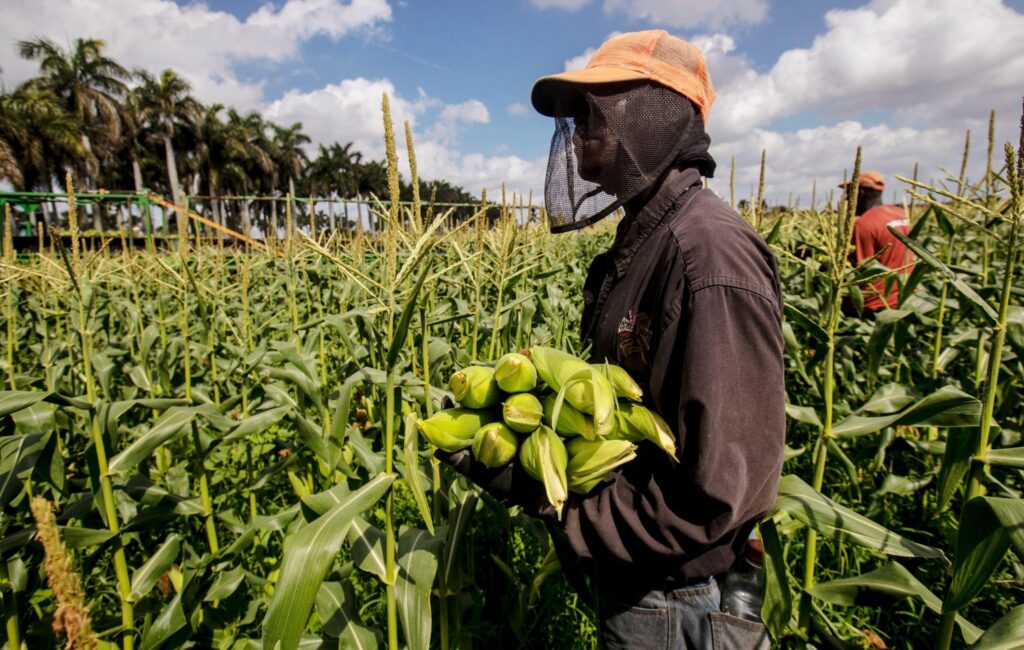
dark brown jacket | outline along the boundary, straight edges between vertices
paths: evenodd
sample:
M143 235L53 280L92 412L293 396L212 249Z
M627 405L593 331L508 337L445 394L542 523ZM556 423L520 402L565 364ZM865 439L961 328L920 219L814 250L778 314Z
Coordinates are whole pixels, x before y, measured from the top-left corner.
M668 587L729 570L753 525L774 503L783 457L785 429L781 291L775 260L768 246L746 222L702 184L696 170L673 170L640 213L621 222L614 246L594 259L584 289L583 340L591 342L593 359L622 365L642 384L646 404L664 417L677 434L679 464L649 443L641 444L638 457L584 497L571 496L563 528L573 551L592 572L596 568L603 585L619 583L636 591Z

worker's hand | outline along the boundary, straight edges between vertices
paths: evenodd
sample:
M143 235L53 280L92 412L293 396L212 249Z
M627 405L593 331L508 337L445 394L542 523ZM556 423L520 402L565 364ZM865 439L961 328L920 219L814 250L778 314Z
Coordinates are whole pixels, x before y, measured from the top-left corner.
M439 449L434 452L435 457L444 462L482 488L498 501L507 507L518 505L529 515L542 518L555 516L554 510L548 502L542 483L529 476L516 458L500 468L489 468L473 458L471 450L467 448L453 453L445 452Z
M516 458L506 465L498 468L488 468L473 457L471 450L467 448L453 453L449 453L439 449L435 450L434 456L485 490L498 501L507 507L514 505L521 506L528 515L539 517L554 516L554 510L548 502L542 483L529 476ZM442 408L451 408L455 405L446 396L442 401Z

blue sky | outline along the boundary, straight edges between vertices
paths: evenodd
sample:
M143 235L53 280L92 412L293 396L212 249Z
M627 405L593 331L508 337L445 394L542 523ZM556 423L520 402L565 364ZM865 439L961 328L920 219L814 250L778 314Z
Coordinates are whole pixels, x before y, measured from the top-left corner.
M276 97L293 88L310 91L339 79L355 77L389 78L403 95L412 97L422 87L447 104L477 98L490 109L492 122L487 127L474 129L463 136L465 146L485 152L509 151L519 156L533 156L546 147L551 128L550 121L530 111L527 115L509 116L506 108L516 102L528 105L531 86L538 76L561 71L564 61L600 43L611 32L664 27L654 20L631 21L603 11L600 3L592 3L576 11L538 8L525 1L413 0L393 4L394 19L384 30L339 40L316 36L303 47L302 64L290 60L274 64L254 63L237 67L240 75L254 81L265 79L267 96ZM756 68L768 69L783 51L810 44L824 26L824 8L853 8L863 2L823 2L819 0L789 0L771 9L763 23L740 26L731 32L739 50L751 58ZM208 2L212 9L226 11L243 20L253 9L253 3L236 0ZM694 28L672 31L682 37L708 33L706 29ZM804 116L800 126L811 123L813 116Z
M864 145L867 167L908 175L917 161L928 179L942 180L945 168L958 165L965 128L981 140L990 108L998 110L999 140L1014 139L1024 82L1024 0L868 0L833 2L814 0L534 0L479 1L433 0L276 0L270 3L217 0L202 3L160 0L5 0L5 18L0 27L0 66L7 86L34 75L33 65L16 58L13 42L41 34L65 43L79 35L105 38L110 53L125 64L157 71L170 66L185 75L202 101L218 101L284 122L302 121L315 142L350 141L368 157L381 156L379 100L382 91L391 93L396 118L413 122L420 168L425 176L443 177L476 193L483 185L494 191L504 180L513 190L540 192L552 124L528 109L530 86L538 76L578 64L612 32L660 27L697 44L704 50L719 95L708 127L722 172L711 186L725 192L730 158L737 161L737 190L742 196L754 187L762 148L768 151L768 193L776 200L808 196L812 182L834 185L851 165L856 145ZM982 156L975 155L971 169L976 172Z
M260 62L238 66L239 75L251 81L267 80L266 94L273 98L295 88L310 91L341 79L356 77L389 78L402 95L413 96L423 87L446 104L473 98L483 101L492 115L492 123L465 134L465 144L481 151L505 152L525 157L538 156L547 146L551 128L550 121L532 112L519 116L507 115L508 106L517 101L528 105L530 87L539 76L561 71L565 60L597 45L611 32L660 28L656 20L630 20L604 11L597 2L575 11L539 8L526 2L486 2L463 0L410 1L393 4L394 18L385 29L347 39L313 38L303 46L301 61ZM741 26L731 33L739 50L751 57L757 69L767 69L787 49L809 45L823 28L823 8L857 7L863 2L822 2L818 0L792 0L774 5L761 24ZM210 8L225 11L243 19L252 12L252 2L232 0L209 2ZM699 28L673 31L684 38L708 32ZM803 116L793 124L798 127L813 124L814 116Z

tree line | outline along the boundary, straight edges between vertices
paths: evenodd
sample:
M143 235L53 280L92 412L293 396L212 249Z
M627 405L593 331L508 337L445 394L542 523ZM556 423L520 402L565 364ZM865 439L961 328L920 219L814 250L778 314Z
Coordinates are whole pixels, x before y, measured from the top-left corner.
M184 194L211 196L313 196L360 200L387 196L387 173L384 161L366 159L348 143L319 144L310 155L310 139L299 122L284 126L265 119L257 110L244 113L218 103L204 104L194 97L189 83L171 68L156 75L144 70L130 70L104 54L104 41L79 37L67 50L43 37L16 43L20 57L39 63L38 75L10 90L0 90L0 177L19 191L62 191L65 173L71 171L80 190L148 190L167 196L180 205ZM204 200L203 207L217 223L249 233L254 226L264 232L283 226L284 201ZM478 200L460 187L442 181L420 182L420 195L425 200L433 195L438 202L471 203ZM98 231L117 226L117 211L92 210L92 227ZM61 215L43 203L41 218L51 225L60 225ZM335 227L334 209L317 215L323 226ZM413 188L402 182L401 199L411 200ZM343 228L353 227L343 210L338 216Z

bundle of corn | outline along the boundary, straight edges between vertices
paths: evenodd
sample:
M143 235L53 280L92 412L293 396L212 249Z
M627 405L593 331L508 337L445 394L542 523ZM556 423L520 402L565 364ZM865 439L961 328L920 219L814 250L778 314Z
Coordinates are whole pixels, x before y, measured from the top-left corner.
M509 464L517 455L527 474L543 483L548 501L560 515L569 491L586 495L612 471L636 457L637 445L646 439L676 459L675 436L659 415L641 405L642 389L622 368L609 364L591 364L553 348L535 346L520 353L510 353L497 360L494 367L474 366L455 372L448 385L459 405L418 422L418 430L434 445L449 453L471 447L473 456L486 467L495 468Z

